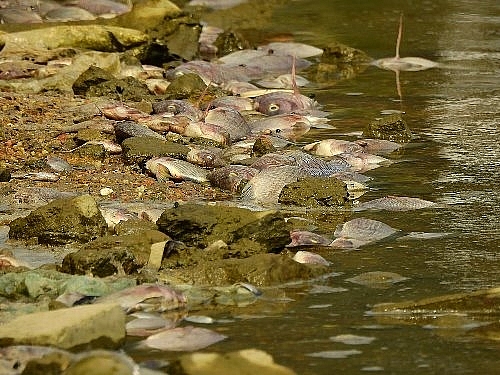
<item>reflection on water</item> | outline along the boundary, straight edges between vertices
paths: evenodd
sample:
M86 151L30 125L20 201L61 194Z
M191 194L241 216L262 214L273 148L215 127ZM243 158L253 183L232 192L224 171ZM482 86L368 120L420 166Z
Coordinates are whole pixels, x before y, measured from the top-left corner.
M390 194L414 196L438 202L440 208L398 213L362 212L363 216L382 221L405 232L445 232L451 235L423 240L418 238L372 244L357 251L321 254L331 261L339 275L284 291L293 300L281 314L254 319L239 319L226 327L234 341L220 345L221 350L252 345L271 352L278 362L291 367L301 374L355 373L377 371L384 373L411 374L431 373L458 374L472 373L493 374L498 372L498 343L472 337L468 330L485 323L472 316L431 317L427 324L397 322L366 315L369 306L377 303L415 299L459 291L470 291L500 285L500 217L498 211L500 204L500 135L498 120L500 112L500 67L499 52L500 6L497 1L470 2L466 1L376 1L316 1L298 0L276 12L274 20L267 33L291 32L296 40L323 46L334 40L362 49L375 58L393 56L399 12L406 14L401 56L419 56L439 62L441 67L424 72L401 72L402 102L398 97L394 73L370 67L353 79L335 82L316 92L315 98L334 114L332 122L338 129L313 134L319 138L359 133L369 121L387 111L403 110L416 138L404 150L391 156L395 164L368 172L374 179L371 191L360 199L364 201ZM395 272L408 279L382 290L349 283L346 279L371 271ZM372 342L361 345L331 339L346 334L372 338ZM499 319L486 316L484 320Z

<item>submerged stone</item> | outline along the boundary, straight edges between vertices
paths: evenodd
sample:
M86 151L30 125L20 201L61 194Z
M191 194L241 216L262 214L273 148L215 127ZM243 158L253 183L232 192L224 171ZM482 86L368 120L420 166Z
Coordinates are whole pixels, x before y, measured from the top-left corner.
M122 142L123 156L124 159L129 162L142 163L146 158L167 156L176 158L185 159L190 150L190 148L182 144L164 140L159 138L147 137L131 137Z
M71 242L87 242L105 234L107 229L107 225L93 197L89 195L84 195L76 197L58 199L33 211L28 216L16 219L10 223L10 234L11 238L20 239L27 239L36 238L39 243L52 245L65 244Z
M363 136L369 138L374 138L387 140L399 143L406 143L410 141L412 136L410 129L404 120L401 114L393 114L395 115L386 116L380 119L378 119L368 124L367 128L363 132Z

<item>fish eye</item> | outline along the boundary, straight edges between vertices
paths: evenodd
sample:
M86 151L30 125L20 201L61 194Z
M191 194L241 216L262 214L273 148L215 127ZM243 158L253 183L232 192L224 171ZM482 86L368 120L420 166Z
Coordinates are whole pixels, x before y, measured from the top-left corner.
M175 114L179 113L179 111L176 105L175 104L171 104L167 106L167 111Z
M278 111L280 108L279 104L273 103L269 105L268 108L269 111L274 112Z
M281 129L276 129L276 131L275 129L276 133L281 133Z

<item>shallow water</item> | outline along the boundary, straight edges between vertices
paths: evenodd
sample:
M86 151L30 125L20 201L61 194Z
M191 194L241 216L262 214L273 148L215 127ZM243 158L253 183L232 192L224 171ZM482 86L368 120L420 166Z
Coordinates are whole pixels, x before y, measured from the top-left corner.
M381 115L383 111L402 110L415 138L403 151L391 156L397 163L366 173L374 178L371 191L362 197L361 202L390 194L412 196L437 202L440 207L410 212L361 212L354 215L380 220L405 232L446 232L451 234L442 238L385 241L348 252L338 251L322 255L333 263L333 268L338 274L315 282L282 289L285 296L294 300L275 308L266 307L244 316L228 315L235 320L218 326L231 338L211 349L223 351L240 348L255 347L268 351L276 360L302 374L317 374L375 372L401 374L491 374L498 373L500 362L498 342L471 337L466 328L477 324L474 319L457 315L442 323L442 328L420 323L404 324L376 318L365 313L375 303L414 299L496 286L500 285L500 222L498 209L500 202L499 176L500 157L498 121L500 110L500 54L500 4L492 0L479 2L458 1L317 1L299 0L275 11L272 24L263 31L273 35L293 33L295 40L321 46L335 40L363 50L374 58L393 56L400 11L404 11L404 29L401 56L417 56L440 62L440 68L417 72L400 72L402 100L398 97L394 72L369 67L355 78L322 85L314 91L316 99L332 112L336 130L312 132L304 139L304 143L322 137L338 136L361 131L368 122ZM348 282L348 278L370 271L396 272L410 279L382 288L373 288ZM365 346L334 342L328 338L341 334L351 334L376 338ZM313 283L336 288L329 293L314 293ZM342 358L323 358L306 355L321 352L325 356ZM485 320L499 320L497 316Z

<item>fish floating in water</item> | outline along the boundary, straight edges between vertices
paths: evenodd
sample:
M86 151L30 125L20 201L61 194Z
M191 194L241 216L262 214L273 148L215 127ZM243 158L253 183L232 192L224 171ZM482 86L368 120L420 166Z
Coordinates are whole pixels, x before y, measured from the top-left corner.
M416 210L435 206L436 204L433 202L413 197L408 197L394 196L390 195L385 197L376 199L366 202L362 203L355 207L354 211L371 210L403 211Z

